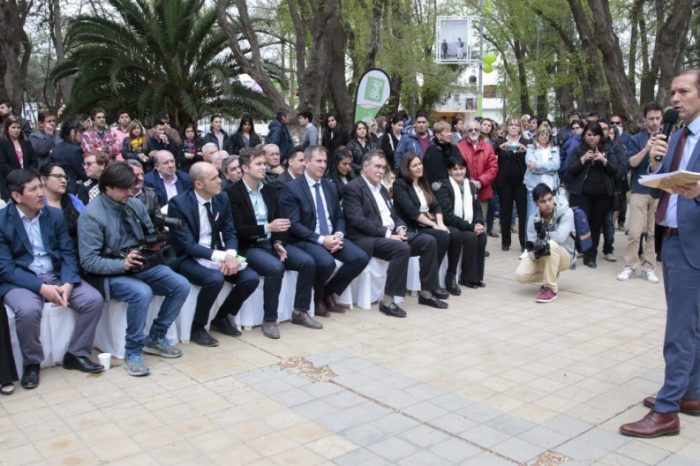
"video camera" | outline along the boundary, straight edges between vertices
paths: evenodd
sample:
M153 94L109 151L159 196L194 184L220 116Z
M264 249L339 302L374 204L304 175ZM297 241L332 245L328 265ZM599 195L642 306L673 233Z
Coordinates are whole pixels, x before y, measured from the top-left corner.
M534 221L534 227L536 231L537 237L534 243L533 248L533 253L536 260L542 257L551 255L550 247L549 243L546 238L546 231L543 224L542 220Z

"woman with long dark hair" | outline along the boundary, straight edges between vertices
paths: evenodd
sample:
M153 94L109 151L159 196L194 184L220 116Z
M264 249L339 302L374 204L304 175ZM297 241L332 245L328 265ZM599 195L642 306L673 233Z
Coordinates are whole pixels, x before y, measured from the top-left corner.
M353 169L358 175L361 169L362 160L365 154L372 149L377 149L376 143L371 142L368 125L362 121L357 121L353 127L351 134L351 138L347 145L348 149L353 153Z
M336 150L328 167L325 177L333 181L337 187L340 198L342 199L342 195L346 184L355 177L352 169L353 155L351 151L346 146L341 146Z
M175 156L178 163L178 167L183 171L188 173L193 164L204 160L201 151L203 141L198 137L196 124L192 123L187 123L182 130L182 149L180 153Z
M613 207L613 198L617 168L612 143L604 138L604 130L598 122L590 122L585 125L581 144L573 150L569 158L568 171L571 180L568 186L570 197L570 205L581 208L586 214L592 235L593 247L584 253L584 264L592 268L596 268L596 257L601 231L606 217Z
M14 116L9 116L4 119L2 133L2 137L0 141L0 175L2 183L2 199L9 200L9 194L4 184L5 177L13 170L18 169L37 168L38 164L38 158L35 154L31 144L22 131L21 120Z
M321 144L325 147L329 156L335 153L338 148L342 146L346 146L349 140L348 132L340 126L338 114L335 112L328 112L324 121L322 133L322 140Z
M255 131L254 124L252 117L246 114L242 116L238 130L231 137L231 147L232 153L229 155L239 154L241 149L251 147L255 147L261 143L261 139Z
M427 234L435 238L437 246L437 264L441 264L451 242L449 228L444 224L442 210L434 194L424 173L422 161L418 155L412 152L408 152L402 156L401 163L396 179L393 184L392 196L397 213L406 224L409 232L418 232ZM457 283L450 283L447 277L446 284L451 294L459 294ZM453 247L462 247L459 243Z
M398 113L390 120L387 130L380 140L380 147L384 153L386 158L388 167L394 167L394 153L401 138L404 125L404 121L403 114Z

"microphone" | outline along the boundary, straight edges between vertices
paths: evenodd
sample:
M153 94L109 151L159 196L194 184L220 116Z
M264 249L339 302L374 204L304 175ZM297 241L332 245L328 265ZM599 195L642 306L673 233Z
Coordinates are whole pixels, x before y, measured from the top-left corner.
M669 108L664 112L661 129L660 128L661 133L665 135L667 141L674 126L677 122L679 118L679 114L677 110L673 108ZM655 161L660 162L664 158L661 156L655 156Z

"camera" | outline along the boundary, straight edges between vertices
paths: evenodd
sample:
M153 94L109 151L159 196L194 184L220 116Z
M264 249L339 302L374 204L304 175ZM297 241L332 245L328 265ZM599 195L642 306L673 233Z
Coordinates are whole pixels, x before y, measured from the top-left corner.
M165 229L178 230L184 227L184 221L181 219L172 217L168 217L159 213L153 219L154 226L161 231Z
M542 257L551 255L550 247L549 243L546 239L546 233L543 222L540 220L533 223L536 231L537 237L534 243L533 249L533 253L536 260Z
M127 255L133 250L137 250L141 257L142 266L132 267L128 273L137 273L148 269L157 265L165 265L178 258L172 246L163 243L167 240L167 235L160 233L154 232L145 236L137 246L125 248L121 250L115 250L108 248L105 249L105 255L113 258L126 259Z

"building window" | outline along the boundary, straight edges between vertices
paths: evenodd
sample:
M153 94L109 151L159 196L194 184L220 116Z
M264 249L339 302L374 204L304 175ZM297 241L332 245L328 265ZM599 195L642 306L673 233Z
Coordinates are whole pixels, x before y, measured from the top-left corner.
M484 85L483 88L483 97L486 98L494 98L498 97L497 92L497 86L495 85Z

